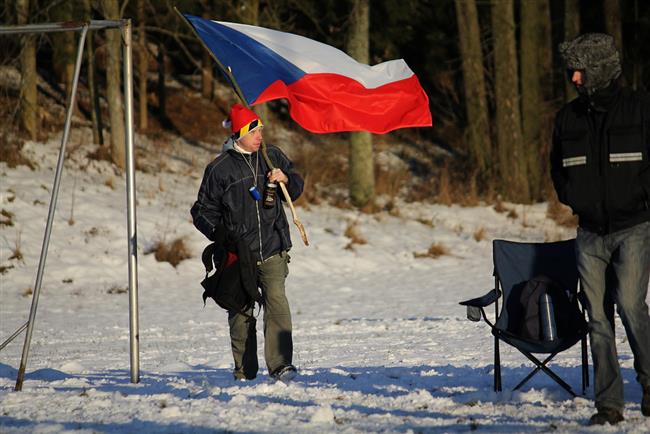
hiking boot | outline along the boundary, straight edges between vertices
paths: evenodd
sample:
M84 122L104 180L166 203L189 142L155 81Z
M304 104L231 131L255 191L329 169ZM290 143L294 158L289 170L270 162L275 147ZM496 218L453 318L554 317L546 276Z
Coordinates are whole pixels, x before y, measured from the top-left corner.
M277 369L272 373L271 372L271 377L275 379L280 381L287 382L291 381L297 374L297 370L294 365L289 364L289 365L282 366Z
M591 417L589 421L589 425L603 425L607 423L614 425L624 420L623 416L621 412L615 409L607 408L599 409L598 408L598 412Z
M645 386L643 389L643 395L641 403L641 410L643 415L647 417L650 417L650 386Z
M240 370L234 370L233 372L233 376L236 382L237 381L241 381L252 380L256 378L256 375L246 374Z

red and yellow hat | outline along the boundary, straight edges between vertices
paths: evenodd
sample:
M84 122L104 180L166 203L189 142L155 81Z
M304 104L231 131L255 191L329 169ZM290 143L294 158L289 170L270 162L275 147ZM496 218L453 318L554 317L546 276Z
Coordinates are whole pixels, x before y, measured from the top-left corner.
M234 104L231 108L229 118L223 125L227 127L230 126L234 140L238 140L242 137L256 129L262 127L263 123L256 113L240 104Z

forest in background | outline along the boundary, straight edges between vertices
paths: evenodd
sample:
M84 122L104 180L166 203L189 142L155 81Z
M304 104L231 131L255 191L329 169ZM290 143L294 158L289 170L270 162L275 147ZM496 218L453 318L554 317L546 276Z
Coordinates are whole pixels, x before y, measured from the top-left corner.
M560 106L576 96L569 85L556 48L560 42L586 32L605 32L613 35L622 54L624 85L647 91L650 84L650 2L638 0L313 0L5 0L0 7L0 21L5 25L97 19L129 18L133 21L134 38L135 132L161 140L178 135L187 136L178 119L201 121L195 140L213 142L224 135L220 123L234 99L222 98L227 85L209 55L173 9L210 19L247 23L298 34L338 47L362 63L374 64L397 58L405 59L429 95L434 127L403 130L388 135L414 146L438 146L445 150L446 158L432 157L427 165L411 164L411 175L421 179L411 198L456 201L442 194L450 189L472 197L527 203L553 199L547 167L553 116ZM0 159L12 164L20 163L19 150L25 139L43 140L60 130L77 48L77 34L70 32L27 36L0 36ZM124 168L124 142L119 31L102 31L88 33L76 115L93 128L93 141L99 145L94 157L109 159L119 168ZM331 135L347 145L347 182L351 205L366 208L381 191L378 172L373 156L373 146L383 138L363 132ZM301 129L288 119L285 101L274 101L255 108L261 116ZM319 161L337 156L330 152L317 155ZM311 178L326 185L327 176ZM10 86L13 71L19 84ZM328 137L319 137L318 143L328 142Z

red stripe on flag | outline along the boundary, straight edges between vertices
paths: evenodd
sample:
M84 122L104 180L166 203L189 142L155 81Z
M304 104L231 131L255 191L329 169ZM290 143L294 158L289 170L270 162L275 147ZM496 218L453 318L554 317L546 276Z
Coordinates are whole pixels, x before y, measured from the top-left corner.
M355 80L338 74L319 73L307 75L288 86L277 80L261 93L253 104L257 104L276 99L285 98L289 100L289 109L291 117L306 130L316 133L327 133L349 131L369 131L373 133L382 134L399 128L432 126L432 122L427 95L421 87L416 75L372 89L367 89Z

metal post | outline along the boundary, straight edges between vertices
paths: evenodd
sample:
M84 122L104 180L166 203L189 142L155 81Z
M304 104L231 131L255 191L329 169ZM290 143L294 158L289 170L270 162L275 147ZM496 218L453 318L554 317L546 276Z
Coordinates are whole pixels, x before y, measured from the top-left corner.
M25 322L19 329L0 345L0 350L1 350L7 345L24 330L26 329L29 323L30 322Z
M15 387L16 392L22 390L23 383L31 339L40 292L51 232L58 194L65 155L65 149L69 136L70 125L76 97L77 87L83 54L83 49L88 29L87 23L83 28L79 40L72 87L69 98L64 128L55 175L49 208L46 227L39 263L25 339L21 360Z
M137 256L137 244L135 198L136 194L135 187L135 174L133 132L133 115L132 111L133 103L132 56L132 31L131 20L127 20L122 29L123 41L123 71L125 106L125 130L126 136L125 144L126 148L127 208L128 275L129 279L129 311L131 383L139 383L139 352L138 297Z

